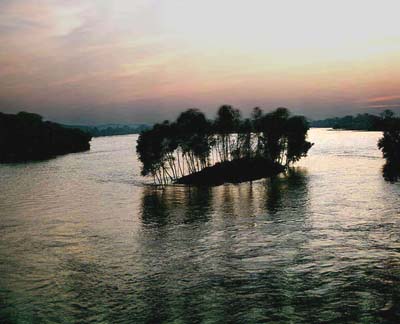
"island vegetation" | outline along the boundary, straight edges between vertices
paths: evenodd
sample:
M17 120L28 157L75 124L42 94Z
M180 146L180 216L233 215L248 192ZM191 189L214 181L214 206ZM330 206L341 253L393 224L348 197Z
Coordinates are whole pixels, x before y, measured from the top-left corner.
M198 109L190 109L182 112L174 122L166 121L156 124L152 128L142 132L139 136L136 149L138 157L142 164L142 176L153 176L155 183L160 184L175 183L201 185L218 184L226 182L238 182L268 177L284 171L293 163L305 156L312 145L307 139L309 124L304 116L292 116L287 108L279 108L266 114L258 107L254 108L251 117L243 119L239 110L227 105L222 105L218 110L215 120L208 120L204 114Z
M69 129L64 127L59 124L43 120L41 116L36 114L24 112L20 112L17 114L10 114L0 113L0 163L7 163L34 160L41 160L68 153L84 151L90 149L90 142L92 136L78 129Z
M383 168L383 175L385 179L392 182L400 180L400 118L394 116L394 113L390 111L386 111L384 119L384 127L383 136L378 142L378 147L382 152L386 162Z

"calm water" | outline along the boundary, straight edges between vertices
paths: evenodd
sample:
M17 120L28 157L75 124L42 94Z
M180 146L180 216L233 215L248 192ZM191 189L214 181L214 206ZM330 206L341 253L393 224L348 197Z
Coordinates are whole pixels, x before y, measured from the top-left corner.
M315 129L310 132L310 138L315 144L308 157L289 175L271 180L199 189L172 186L160 191L144 184L134 152L136 135L93 139L91 152L68 155L44 162L0 166L0 323L7 323L257 323L400 323L400 184L391 184L383 180L381 169L384 161L375 145L381 133L369 132L339 132Z

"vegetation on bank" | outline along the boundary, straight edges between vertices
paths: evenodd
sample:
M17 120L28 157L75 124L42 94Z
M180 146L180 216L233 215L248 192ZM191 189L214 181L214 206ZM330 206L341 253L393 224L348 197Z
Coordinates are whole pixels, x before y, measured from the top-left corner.
M355 116L347 115L349 116L330 118L322 120L311 121L310 125L312 127L331 128L335 129L354 130L377 131L383 131L385 128L385 119L393 114L390 110L386 110L379 115L380 116L366 113L364 114L359 114Z
M64 128L59 124L47 121L43 121L41 116L36 114L24 112L16 114L8 114L0 113L0 162L4 163L34 160L41 160L68 153L84 151L90 149L90 144L91 136L81 130Z
M385 179L389 181L398 181L400 178L400 118L396 118L392 112L386 111L386 116L384 120L384 129L383 136L378 142L378 148L383 152L383 156L386 160L386 163L383 168L383 174Z
M235 180L242 181L260 178L281 172L290 165L306 155L312 144L306 140L309 127L307 120L302 116L291 116L287 108L279 108L272 112L266 114L258 107L254 108L251 118L243 119L239 110L227 105L223 105L218 109L216 119L208 120L202 112L197 109L190 109L180 114L176 121L172 122L166 121L160 124L156 124L150 129L142 132L139 137L136 148L139 159L142 164L142 176L152 175L157 184L176 183L211 184L215 182L213 178L217 175L219 183Z

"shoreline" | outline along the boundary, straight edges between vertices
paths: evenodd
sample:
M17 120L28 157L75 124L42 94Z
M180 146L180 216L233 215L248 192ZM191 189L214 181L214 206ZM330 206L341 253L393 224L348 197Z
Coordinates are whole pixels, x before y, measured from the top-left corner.
M238 183L257 180L264 178L268 178L279 174L285 171L286 167L268 160L260 157L261 158L253 158L241 159L217 163L213 166L207 167L202 170L177 179L174 184L192 185L199 186L217 186L226 183Z

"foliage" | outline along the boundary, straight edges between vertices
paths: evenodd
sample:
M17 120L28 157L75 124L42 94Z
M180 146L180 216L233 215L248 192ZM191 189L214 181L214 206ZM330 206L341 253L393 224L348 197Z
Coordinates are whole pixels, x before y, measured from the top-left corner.
M393 113L387 109L382 115L384 122L384 129L383 136L378 142L378 148L383 152L383 156L386 160L386 164L383 170L384 176L387 180L392 181L397 181L400 177L400 118L395 118Z
M36 114L24 112L21 112L15 115L0 113L0 162L17 162L21 161L46 159L57 155L88 150L90 147L89 141L91 140L91 136L77 129L71 129L65 128L58 124L47 121L43 121L41 116Z
M175 122L165 121L161 124L156 124L150 129L144 131L140 134L136 148L139 159L142 163L142 176L152 175L156 183L164 184L170 182L175 182L186 175L195 173L222 162L255 159L263 161L268 165L279 165L288 166L306 155L312 144L306 140L309 127L307 120L300 116L291 116L289 111L285 108L279 108L272 112L266 114L259 108L254 109L251 119L242 119L240 111L228 105L223 105L218 110L215 120L211 121L206 119L205 115L197 109L190 109L181 113Z

